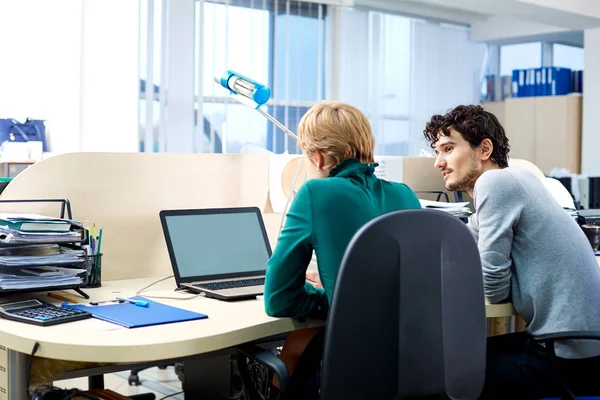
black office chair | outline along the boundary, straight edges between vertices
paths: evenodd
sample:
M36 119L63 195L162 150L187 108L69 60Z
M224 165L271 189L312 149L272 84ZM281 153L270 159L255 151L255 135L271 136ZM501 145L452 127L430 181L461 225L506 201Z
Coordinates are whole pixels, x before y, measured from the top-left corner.
M551 379L557 384L558 394L561 400L600 400L600 396L583 396L579 397L574 394L565 382L558 366L558 362L555 350L555 342L562 340L575 340L579 339L596 340L600 340L600 332L582 332L570 331L568 332L564 332L537 336L533 340L539 343L543 343L545 346L547 356L550 361L552 371L552 375ZM590 381L595 382L591 376L596 374L597 371L590 371ZM546 400L554 400L557 398L546 398Z
M486 322L481 266L478 249L470 231L460 220L444 212L433 210L410 210L390 213L374 219L357 232L347 248L336 283L325 335L320 395L322 399L338 399L449 398L476 399L482 391L485 375ZM286 398L291 383L285 365L273 354L252 346L240 346L239 355L266 364L277 374L281 390L279 398ZM245 363L240 363L245 386L252 385L243 369ZM250 392L250 398L261 398Z

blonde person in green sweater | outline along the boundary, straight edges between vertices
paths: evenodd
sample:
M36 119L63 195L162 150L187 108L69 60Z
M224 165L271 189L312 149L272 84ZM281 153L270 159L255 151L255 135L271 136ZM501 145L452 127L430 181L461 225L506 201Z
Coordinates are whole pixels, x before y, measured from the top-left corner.
M375 176L374 151L375 141L369 122L364 114L351 105L332 101L321 101L307 112L299 123L298 143L303 152L308 171L309 178L298 191L287 214L287 219L267 268L264 296L267 315L300 319L326 317L339 268L346 249L354 234L365 224L376 217L397 210L421 208L415 193L406 185L382 180ZM291 373L305 344L295 344L293 339L303 335L301 330L288 336L281 356ZM314 276L306 273L314 250L318 266L318 275Z

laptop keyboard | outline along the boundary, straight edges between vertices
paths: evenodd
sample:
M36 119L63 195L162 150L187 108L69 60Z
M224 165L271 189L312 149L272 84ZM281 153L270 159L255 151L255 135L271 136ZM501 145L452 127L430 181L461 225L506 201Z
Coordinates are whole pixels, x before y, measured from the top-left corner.
M236 288L242 287L257 286L264 285L265 278L254 278L252 279L237 280L227 281L214 282L199 284L193 284L193 286L204 289L211 290L220 290Z

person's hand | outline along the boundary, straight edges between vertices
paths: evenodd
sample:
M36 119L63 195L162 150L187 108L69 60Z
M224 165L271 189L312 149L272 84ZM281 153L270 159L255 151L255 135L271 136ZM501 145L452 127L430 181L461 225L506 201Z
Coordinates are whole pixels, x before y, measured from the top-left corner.
M313 270L307 270L306 273L306 280L316 288L323 288L318 272Z

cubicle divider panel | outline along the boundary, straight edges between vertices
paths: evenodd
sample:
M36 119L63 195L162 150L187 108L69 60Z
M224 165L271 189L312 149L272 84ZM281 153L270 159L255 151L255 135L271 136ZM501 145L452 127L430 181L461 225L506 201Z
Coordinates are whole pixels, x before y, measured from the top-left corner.
M441 192L445 192L448 196L449 202L454 202L454 192L450 191L445 188L445 182L440 170L434 166L435 161L434 157L408 157L403 157L403 183L407 184L413 191L418 192L428 191ZM418 198L429 200L438 200L438 194L418 193ZM467 202L471 200L467 194L463 192L463 200ZM440 200L445 202L445 196L441 196Z
M254 206L264 209L268 201L268 156L243 154L107 153L85 153L81 152L56 156L35 164L15 178L1 194L0 199L66 198L70 200L75 220L91 222L103 228L102 250L103 256L103 280L111 280L170 275L172 272L158 213L164 209ZM26 204L0 205L0 211L14 211L56 215L59 211L56 205Z
M65 198L71 201L74 219L95 224L103 228L102 250L103 256L103 280L166 276L172 272L158 213L164 209L257 206L262 210L271 245L275 247L282 220L282 211L274 209L269 195L270 185L270 154L190 154L168 153L100 153L82 152L55 156L35 164L17 176L0 195L0 199L16 199ZM402 157L402 172L394 174L415 191L445 191L444 181L432 157ZM14 211L58 216L60 209L56 204L0 204L0 212ZM450 201L454 201L453 194L449 192ZM281 177L275 180L281 187Z

